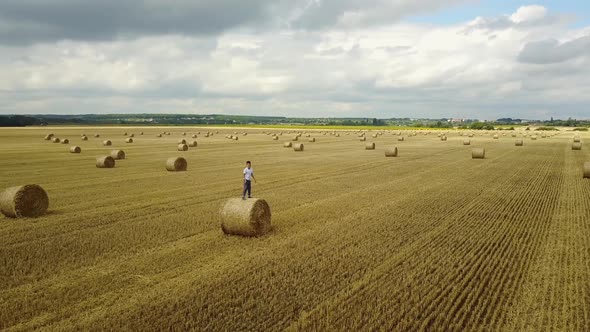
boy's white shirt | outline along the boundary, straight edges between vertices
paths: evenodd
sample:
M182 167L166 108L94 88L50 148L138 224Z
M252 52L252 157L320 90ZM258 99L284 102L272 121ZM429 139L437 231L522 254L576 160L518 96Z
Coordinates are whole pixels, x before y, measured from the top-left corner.
M246 180L250 181L253 174L253 169L251 168L246 167L243 172L245 180Z

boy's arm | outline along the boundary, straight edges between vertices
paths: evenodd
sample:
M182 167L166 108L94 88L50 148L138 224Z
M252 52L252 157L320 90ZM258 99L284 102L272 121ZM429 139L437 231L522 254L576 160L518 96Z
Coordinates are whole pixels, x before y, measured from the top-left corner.
M252 172L251 176L255 183L257 182L257 181L253 173Z

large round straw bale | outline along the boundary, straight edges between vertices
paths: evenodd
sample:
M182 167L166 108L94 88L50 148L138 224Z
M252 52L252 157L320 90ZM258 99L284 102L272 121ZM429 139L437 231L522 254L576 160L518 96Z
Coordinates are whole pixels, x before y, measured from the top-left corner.
M158 134L155 136L159 137L162 137L162 134Z
M95 139L96 138L99 138L101 136L98 134L94 134Z
M590 178L590 162L585 162L583 166L583 178Z
M518 136L517 135L513 133L511 136L514 138Z
M197 138L197 136L198 135L194 134L190 137L195 138Z
M398 151L397 147L388 147L390 148L386 148L385 152L385 156L388 157L397 157L398 153Z
M470 145L470 143L471 143L469 139L466 139L463 141L463 145Z
M178 144L185 144L188 142L184 139L182 139L178 141Z
M469 135L468 133L468 137L472 138L473 136L474 138L474 134L470 133Z
M186 136L186 132L184 132L183 131L182 136Z
M524 145L524 141L521 139L517 139L515 142L515 146L522 146Z
M398 136L397 140L400 141L404 141L405 138L402 136Z
M141 133L140 131L140 135L144 135L144 134L143 130Z
M283 146L286 148L290 148L292 147L292 143L290 142L284 142Z
M245 132L244 131L243 136L247 136L247 132Z
M581 142L581 140L580 136L575 136L573 140L575 142Z
M198 144L196 140L188 143L189 147L197 147Z
M109 156L100 156L102 157L97 157L96 162L96 167L99 168L111 168L115 167L115 160L113 157Z
M280 138L277 136L273 136L273 140L277 140Z
M63 139L61 142L61 144L69 144L69 139Z
M292 141L298 141L298 136L294 136L292 139Z
M180 151L187 151L188 149L188 145L184 144L179 144L177 148L179 152Z
M373 138L377 138L378 135L377 134L373 134L372 136Z
M134 134L130 134L130 137L133 138L134 136Z
M472 158L475 159L484 159L485 157L485 149L483 148L474 148L472 151Z
M443 135L443 136L440 137L441 141L447 141L447 137Z
M239 139L238 136L233 136L233 140L237 141Z
M126 158L125 152L121 150L113 150L110 152L110 156L115 160L122 160Z
M304 151L304 145L301 143L297 143L299 144L293 144L293 147L294 151Z
M81 148L78 146L74 146L70 147L69 151L71 152L69 153L81 153Z
M359 139L361 141L366 141L366 137L364 136Z
M88 139L88 137L87 136L83 136L81 139L84 141L87 141Z
M375 148L375 143L368 143L365 145L365 149L368 150L374 150Z
M55 137L53 139L52 137L52 142L55 143L60 143L61 140L59 138Z
M173 157L166 160L166 169L169 171L186 171L187 169L187 162L185 158L181 157Z
M133 143L134 142L133 138L130 137L125 140L127 144L128 143Z
M127 136L129 134L126 132L125 131L124 136Z
M105 140L104 142L103 140L103 146L111 146L112 144L113 143L109 140Z
M316 138L309 138L308 141L311 142L316 142Z
M494 134L493 137L493 139L499 139L499 138L498 134Z
M532 135L534 136L531 136L531 140L537 140L537 136L536 135Z
M572 145L572 150L582 150L582 143L580 142L574 142Z
M166 135L169 136L172 134L169 132L167 132Z
M44 139L44 140L48 140L48 141L52 139L53 138L53 134L49 134L45 136Z
M43 215L47 211L49 204L49 199L47 194L41 186L33 184L31 185L18 186L5 189L0 195L0 211L7 217L17 218L24 217L37 217Z
M226 234L244 236L260 236L265 234L271 230L271 212L268 203L262 199L252 199L244 200L240 198L233 198L226 201L221 210L221 225L222 231Z

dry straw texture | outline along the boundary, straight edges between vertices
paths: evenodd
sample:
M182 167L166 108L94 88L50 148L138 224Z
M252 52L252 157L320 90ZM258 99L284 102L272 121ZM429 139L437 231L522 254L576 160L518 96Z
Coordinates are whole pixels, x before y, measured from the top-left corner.
M578 142L574 142L572 145L572 150L582 150L582 143Z
M385 156L388 157L397 157L398 153L398 151L397 147L390 147L385 150Z
M374 144L376 143L368 143L365 145L365 149L368 150L374 150L376 145Z
M188 145L184 144L179 144L177 148L179 152L180 151L187 151L188 149Z
M103 140L103 146L111 146L112 144L113 143L109 140L105 140L104 142Z
M27 217L37 217L45 214L49 205L49 199L47 194L41 186L33 184L31 185L18 186L5 189L0 195L0 210L5 216L14 218Z
M286 148L288 148L292 147L292 143L290 142L286 142L282 145Z
M472 158L475 159L484 159L485 157L485 149L483 148L474 148L472 151Z
M590 178L590 162L585 162L583 166L583 177L586 178Z
M81 153L81 148L78 146L74 146L70 147L69 151L71 152L69 153Z
M298 144L294 144L293 147L294 151L304 151L304 145L300 143Z
M220 212L221 225L222 231L226 234L244 236L260 236L265 234L271 230L271 212L268 203L262 199L253 199L243 200L240 198L234 198L226 200Z
M99 168L111 168L115 167L115 160L113 157L109 156L100 156L102 157L97 157L96 162L96 167Z
M185 158L181 157L173 157L166 160L166 169L169 171L186 171L187 169L187 162Z
M110 153L110 155L113 159L118 160L122 160L126 158L125 152L121 150L112 150Z

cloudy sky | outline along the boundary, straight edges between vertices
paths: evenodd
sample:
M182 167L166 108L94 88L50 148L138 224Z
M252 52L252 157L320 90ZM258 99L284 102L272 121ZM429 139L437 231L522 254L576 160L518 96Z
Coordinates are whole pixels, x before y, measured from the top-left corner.
M526 3L514 0L108 0L0 0L0 114L169 113L279 115L305 117L456 117L490 119L505 117L535 118L590 118L590 0L551 0Z

